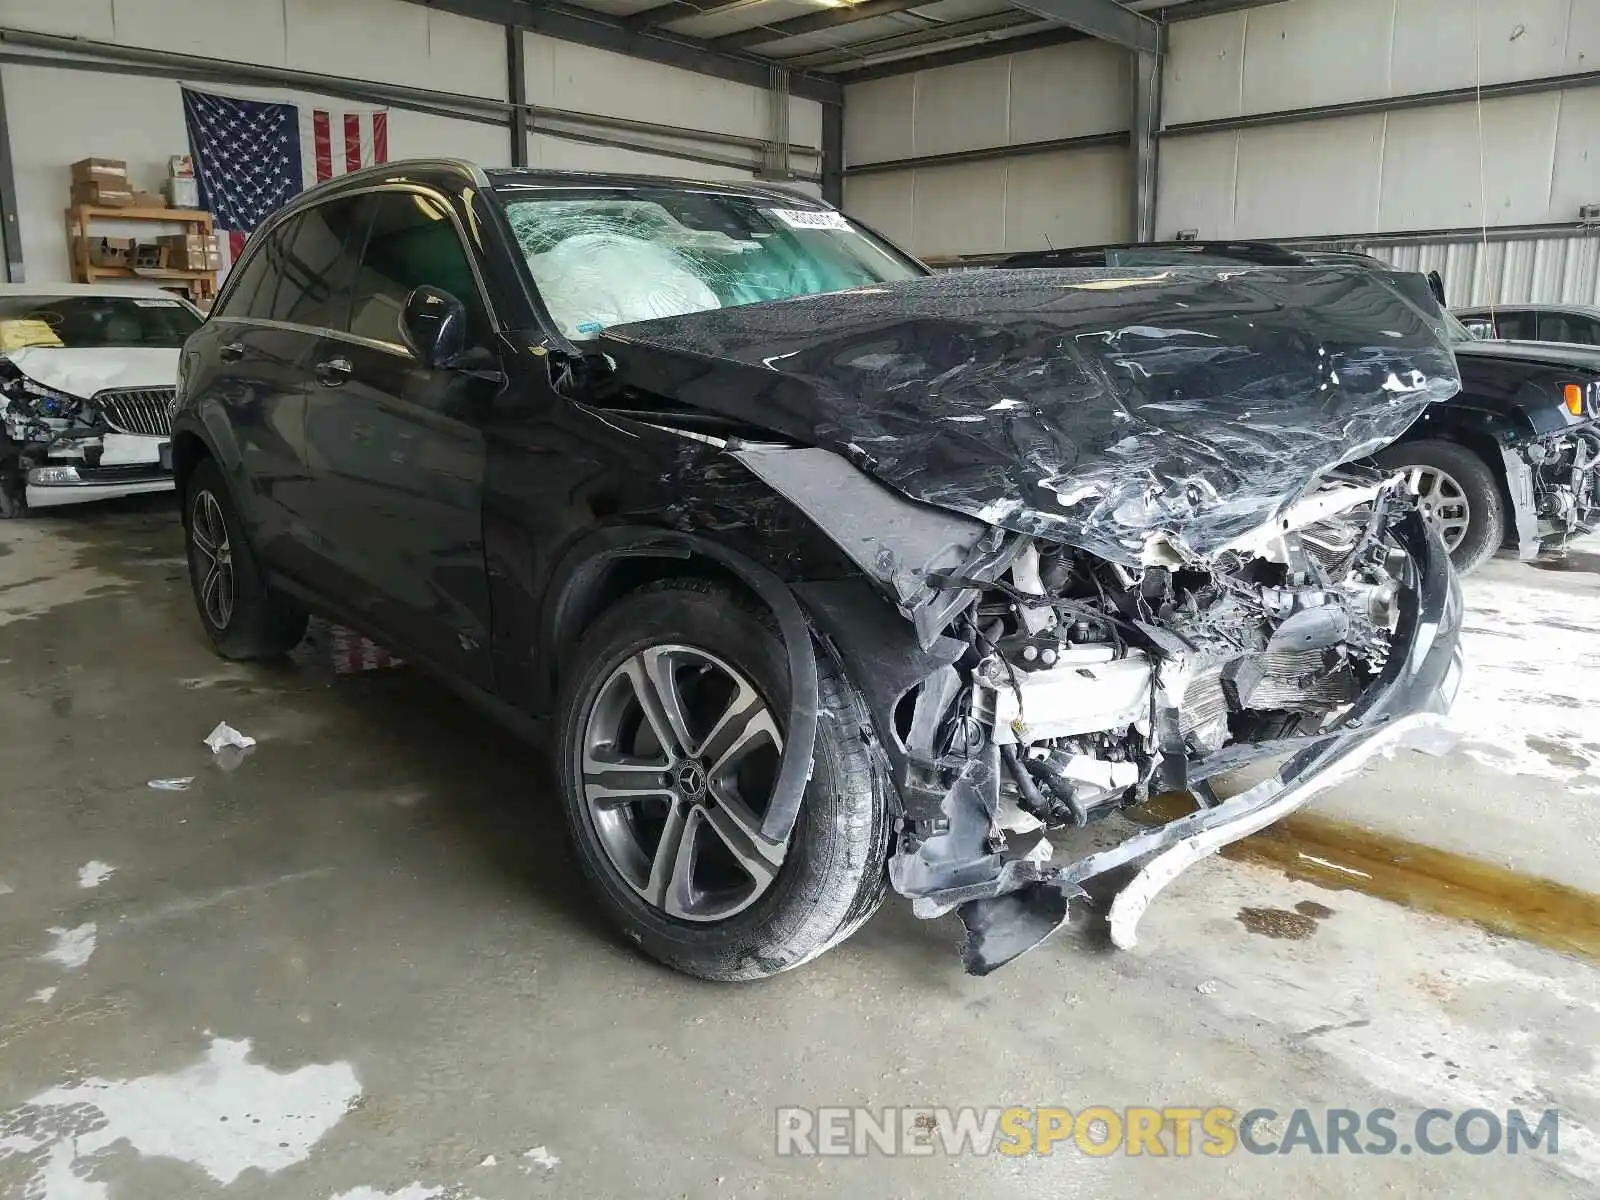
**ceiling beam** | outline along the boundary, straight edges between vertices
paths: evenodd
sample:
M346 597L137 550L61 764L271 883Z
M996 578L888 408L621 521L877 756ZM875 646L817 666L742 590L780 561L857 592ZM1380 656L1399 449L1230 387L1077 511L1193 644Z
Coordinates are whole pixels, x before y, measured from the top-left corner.
M861 0L857 3L847 4L749 29L712 39L708 44L714 50L720 52L734 52L800 35L814 33L873 18L892 14L927 5L934 0Z
M917 28L910 28L902 32L781 58L782 63L791 68L832 68L875 65L883 56L921 49L928 46L948 44L1023 26L1037 27L1040 22L1034 15L1010 9L975 17Z
M1132 51L1155 54L1160 52L1160 26L1158 22L1136 12L1115 0L1009 0L1014 7L1066 25L1090 36L1122 46Z
M977 61L1084 40L1087 35L1071 28L1058 27L1037 32L1010 37L998 37L994 40L955 49L902 58L854 70L833 73L830 77L845 85L859 83L942 67Z
M625 28L638 31L654 28L685 19L757 5L765 0L669 0L625 17L621 22Z
M773 60L715 50L703 41L661 31L639 31L626 28L619 19L602 13L552 2L531 3L526 0L408 0L423 6L502 25L509 25L558 39L765 89L771 87ZM828 77L810 73L793 72L789 81L790 94L828 104L842 104L842 89Z

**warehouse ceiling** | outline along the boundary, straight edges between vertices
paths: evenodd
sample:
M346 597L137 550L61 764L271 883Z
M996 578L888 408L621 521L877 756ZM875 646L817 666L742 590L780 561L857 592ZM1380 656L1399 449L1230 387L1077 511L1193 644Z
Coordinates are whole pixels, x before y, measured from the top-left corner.
M738 77L753 70L785 69L796 92L806 94L806 80L824 89L877 77L1094 37L1153 51L1156 26L1170 20L1258 6L1276 0L412 0L419 3L644 57Z
M846 77L884 67L884 75L920 65L912 60L966 50L998 54L1090 36L1043 9L1076 10L1092 18L1096 9L1142 11L1159 20L1161 9L1175 10L1184 4L1150 0L1119 5L1110 0L1033 4L998 0L575 0L577 6L618 17L632 31L657 31L702 42L715 52L749 54L792 70ZM1191 4L1207 5L1207 0L1187 0Z

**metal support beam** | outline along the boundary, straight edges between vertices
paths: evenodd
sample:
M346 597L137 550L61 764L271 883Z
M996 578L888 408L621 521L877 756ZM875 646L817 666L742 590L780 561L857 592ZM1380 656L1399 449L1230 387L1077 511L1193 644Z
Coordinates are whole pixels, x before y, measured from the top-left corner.
M632 14L622 19L623 26L631 30L640 31L699 16L753 6L765 0L668 0L665 2Z
M1066 25L1098 39L1114 43L1136 52L1160 54L1160 24L1113 0L1011 0L1014 7Z
M799 35L813 33L877 17L884 16L927 5L928 0L859 0L858 4L846 4L805 15L758 26L713 39L708 43L714 51L733 52Z
M874 37L868 40L806 53L783 59L792 69L854 67L858 69L879 64L895 54L902 54L930 46L963 47L1025 27L1037 29L1041 24L1035 16L1015 10L1004 10L971 18Z
M854 176L1014 159L1042 154L1107 146L1127 146L1130 136L1122 131L987 147L948 153L869 162L849 166L843 171L846 176Z
M526 68L523 30L509 23L505 28L508 71L508 99L512 106L509 123L510 147L510 163L516 167L528 166L528 148L530 128L529 112L526 107Z
M845 173L843 148L844 132L844 110L842 106L825 106L822 111L821 149L821 183L822 197L827 203L843 208L843 178Z
M1058 26L1037 32L1011 37L1001 37L975 45L903 58L837 74L833 77L846 85L886 78L942 67L977 61L1084 40L1088 36L1074 29Z
M705 42L675 34L643 32L625 27L620 18L594 10L571 7L557 2L525 3L518 0L408 0L423 6L501 25L513 25L554 38L766 89L771 60L714 52ZM792 94L828 104L842 103L842 91L837 83L820 75L796 73L791 80Z
M25 275L16 202L16 191L9 130L3 88L0 88L0 249L3 253L5 282L14 283L25 282Z
M1156 214L1159 171L1159 136L1161 125L1162 63L1161 53L1134 52L1133 91L1131 110L1131 141L1133 153L1134 192L1132 225L1135 242L1155 241ZM1165 31L1163 27L1160 32L1164 39Z
M1600 70L1565 75L1489 84L1377 99L1353 101L1289 110L1281 110L1178 124L1164 128L1160 133L1163 138L1308 122L1362 115L1450 105L1600 86Z

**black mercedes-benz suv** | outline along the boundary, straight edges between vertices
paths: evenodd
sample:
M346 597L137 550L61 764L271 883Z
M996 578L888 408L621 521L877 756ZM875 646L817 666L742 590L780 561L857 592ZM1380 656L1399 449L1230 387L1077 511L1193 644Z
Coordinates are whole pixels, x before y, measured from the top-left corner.
M630 938L671 966L716 980L760 977L808 961L860 927L892 884L922 916L960 915L968 969L985 973L1044 939L1095 879L1121 946L1155 893L1191 861L1288 813L1448 705L1458 681L1459 589L1444 545L1397 482L1356 464L1459 387L1440 312L1422 277L1365 270L1030 271L938 276L828 206L779 188L511 171L434 160L374 167L304 194L258 229L183 358L171 440L197 608L211 642L227 658L281 655L301 637L309 609L359 629L555 751L565 823L598 902ZM1100 823L1156 793L1191 791L1196 806L1162 824ZM1267 756L1283 760L1263 783L1223 801L1208 786L1216 774Z

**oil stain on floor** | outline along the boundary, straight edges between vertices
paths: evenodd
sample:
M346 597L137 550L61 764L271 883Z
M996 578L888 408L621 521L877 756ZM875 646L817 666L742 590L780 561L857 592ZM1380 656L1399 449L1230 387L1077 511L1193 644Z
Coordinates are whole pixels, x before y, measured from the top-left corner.
M1600 895L1402 838L1301 811L1254 835L1220 850L1221 857L1279 868L1290 877L1333 890L1357 891L1417 910L1475 924L1490 932L1516 937L1556 950L1600 960ZM1242 908L1236 919L1253 932L1273 938L1300 939L1312 936L1317 922L1333 915L1330 907L1307 900L1290 910ZM1193 798L1181 793L1167 793L1126 814L1140 824L1161 824L1193 810Z
M1416 909L1476 924L1487 930L1524 939L1554 949L1600 959L1600 896L1437 848L1302 812L1221 851L1227 858L1279 867L1292 877L1332 889L1357 891ZM1302 910L1301 918L1314 924L1317 918Z

